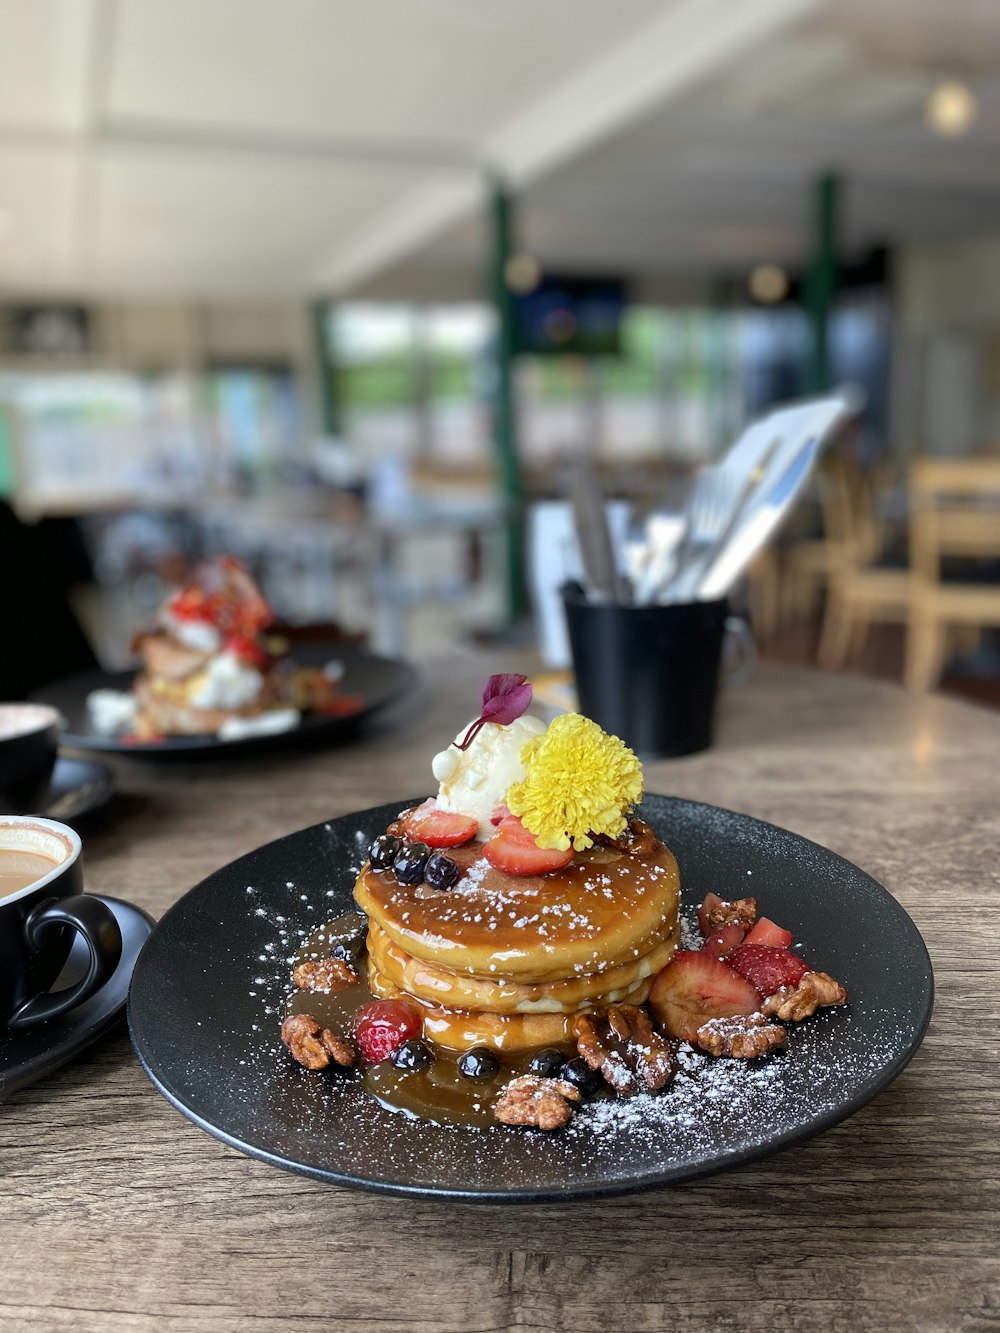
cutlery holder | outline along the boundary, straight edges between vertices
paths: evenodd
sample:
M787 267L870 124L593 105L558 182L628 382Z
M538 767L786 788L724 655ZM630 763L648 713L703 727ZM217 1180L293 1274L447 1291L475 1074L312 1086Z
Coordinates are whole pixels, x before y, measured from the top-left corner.
M568 584L562 590L581 713L621 739L642 757L677 757L710 747L728 609L726 600L664 605L621 605L589 602L578 585Z

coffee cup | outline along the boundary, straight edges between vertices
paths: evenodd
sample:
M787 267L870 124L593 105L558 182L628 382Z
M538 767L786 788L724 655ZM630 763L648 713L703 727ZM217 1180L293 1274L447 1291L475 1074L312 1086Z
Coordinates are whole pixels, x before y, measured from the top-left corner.
M83 892L81 842L76 832L66 825L39 817L2 815L0 819L0 1028L22 1029L64 1013L87 999L113 975L121 956L122 938L116 918L104 902ZM69 957L75 931L82 937L90 954L86 974L76 984L54 993L50 990Z
M61 717L57 710L47 705L28 703L1 703L0 708L0 812L29 813L41 808L48 788L56 757Z

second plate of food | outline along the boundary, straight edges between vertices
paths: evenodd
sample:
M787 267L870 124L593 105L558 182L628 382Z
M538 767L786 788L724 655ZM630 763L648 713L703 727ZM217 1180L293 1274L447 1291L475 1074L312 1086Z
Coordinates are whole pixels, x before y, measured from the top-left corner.
M755 892L763 912L793 932L803 957L845 983L850 1002L795 1027L785 1052L755 1062L684 1053L672 1085L656 1095L588 1102L559 1132L437 1123L389 1108L371 1095L358 1074L309 1073L292 1062L278 1035L290 988L290 959L319 926L351 909L353 883L372 837L384 830L403 802L344 816L288 836L231 863L191 890L161 920L136 963L128 1018L136 1051L153 1082L173 1105L210 1134L262 1161L340 1184L388 1192L487 1202L543 1201L626 1192L673 1183L766 1155L836 1125L875 1096L902 1071L922 1041L933 1005L932 968L919 931L891 894L858 867L797 835L734 812L649 794L638 811L675 854L680 865L684 916L690 932L696 907L709 890L731 899Z
M295 660L303 666L322 666L335 661L343 670L337 693L351 704L348 710L338 715L306 713L292 729L268 735L252 735L224 741L214 734L165 736L154 741L136 742L126 737L102 734L95 727L87 709L87 696L97 689L128 690L134 673L91 671L52 684L37 692L35 698L59 709L68 723L60 741L66 747L156 760L200 756L225 756L288 749L296 746L334 744L354 734L359 726L414 685L417 671L404 661L382 657L331 640L295 643Z

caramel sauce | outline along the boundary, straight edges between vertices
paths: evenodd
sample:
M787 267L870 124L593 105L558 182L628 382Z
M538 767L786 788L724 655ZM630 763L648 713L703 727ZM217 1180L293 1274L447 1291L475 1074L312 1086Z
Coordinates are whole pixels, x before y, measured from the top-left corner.
M468 1078L457 1068L458 1053L446 1051L427 1042L435 1058L424 1069L412 1071L397 1070L389 1060L349 1073L332 1073L331 1078L359 1078L367 1092L389 1109L439 1124L485 1127L496 1124L491 1107L501 1088L515 1075L526 1072L533 1052L529 1051L504 1059L497 1073L490 1078ZM374 998L366 984L367 958L364 943L360 943L355 968L359 976L359 983L330 993L294 990L285 1007L285 1014L308 1013L322 1025L340 1034L351 1034L357 1012ZM291 966L327 956L337 942L362 941L368 923L352 911L315 930L300 947ZM574 1043L562 1046L568 1057L576 1054Z

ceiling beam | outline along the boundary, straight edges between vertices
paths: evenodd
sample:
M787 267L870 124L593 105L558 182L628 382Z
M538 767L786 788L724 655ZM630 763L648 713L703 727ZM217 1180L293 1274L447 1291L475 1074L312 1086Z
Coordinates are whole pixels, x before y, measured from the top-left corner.
M494 171L521 188L629 125L654 107L661 106L806 16L826 6L825 0L675 0L662 14L498 130L482 146L482 172ZM485 182L448 175L429 180L409 193L350 241L337 247L317 269L316 288L334 295L349 291L384 268L413 254L482 203Z

